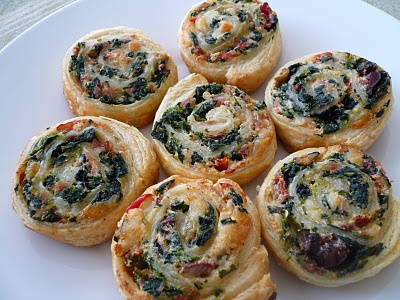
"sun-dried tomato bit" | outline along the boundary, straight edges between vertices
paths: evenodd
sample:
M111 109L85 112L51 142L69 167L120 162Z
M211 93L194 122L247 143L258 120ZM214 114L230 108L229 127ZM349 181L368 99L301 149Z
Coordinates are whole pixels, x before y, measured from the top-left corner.
M73 122L69 122L62 124L61 124L56 127L57 131L65 132L68 131L72 130L73 128L76 123L75 121L71 121Z

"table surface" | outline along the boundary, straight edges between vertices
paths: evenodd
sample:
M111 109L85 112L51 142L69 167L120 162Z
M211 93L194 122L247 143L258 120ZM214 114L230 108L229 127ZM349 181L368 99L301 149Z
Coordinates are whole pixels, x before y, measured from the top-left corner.
M0 0L0 50L3 48L20 34L50 14L58 10L67 5L80 0ZM400 0L362 0L378 8L400 20Z

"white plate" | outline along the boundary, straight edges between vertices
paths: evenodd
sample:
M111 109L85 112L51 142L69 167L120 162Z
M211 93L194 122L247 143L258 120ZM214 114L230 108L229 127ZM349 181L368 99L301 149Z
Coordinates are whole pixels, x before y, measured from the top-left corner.
M179 55L176 40L178 28L184 15L197 0L183 1L148 0L144 1L119 0L108 1L88 0L75 3L53 14L21 35L0 53L0 80L1 102L0 120L4 135L0 149L2 206L0 210L0 235L1 239L0 256L0 299L97 299L121 299L112 273L109 243L90 248L79 248L59 243L24 228L20 220L10 207L11 179L18 156L29 139L44 128L72 117L63 95L60 76L62 59L67 49L79 38L92 30L121 25L142 29L151 37L166 47L178 65L180 79L189 74ZM326 50L336 50L352 52L375 62L387 70L392 77L394 96L400 96L400 70L399 66L400 42L400 22L386 14L361 1L338 0L334 1L309 0L305 1L288 0L284 1L270 0L270 5L278 14L283 37L283 50L279 66L292 59L314 52ZM318 287L302 282L275 264L271 257L271 275L277 285L278 299L400 299L400 259L374 277L355 284L333 289ZM397 99L388 125L379 139L368 151L383 164L393 185L395 195L400 196L400 172L399 149L400 107ZM266 174L266 171L253 182L244 187L250 198L255 199L255 186L261 183ZM252 95L255 99L263 99L265 84ZM280 149L275 161L285 156L286 152ZM142 130L149 138L150 125Z

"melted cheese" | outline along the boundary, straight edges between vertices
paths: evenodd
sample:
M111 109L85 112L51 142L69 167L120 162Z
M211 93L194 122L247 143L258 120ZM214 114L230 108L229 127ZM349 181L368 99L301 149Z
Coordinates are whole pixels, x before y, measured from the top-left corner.
M292 212L296 220L300 223L304 224L304 227L310 229L317 227L322 232L330 232L334 228L338 228L338 233L341 230L350 230L353 234L361 236L367 236L374 238L378 236L381 227L372 222L361 229L354 225L354 218L362 216L373 217L379 212L380 206L376 188L372 179L367 175L352 165L348 164L341 165L341 168L345 166L360 174L363 182L368 183L367 206L363 208L351 202L348 198L351 193L349 179L345 176L322 176L324 170L331 170L327 166L331 165L331 161L327 160L314 163L311 168L307 168L298 172L289 185L288 190L290 196L293 200L295 209ZM308 186L310 190L310 195L302 199L297 189L300 184Z
M57 213L62 216L67 217L79 216L83 213L86 207L92 205L91 202L100 191L104 190L107 181L106 178L111 171L107 165L100 162L100 153L104 151L103 147L93 148L90 143L84 142L75 147L72 151L66 152L66 160L60 165L54 164L54 157L52 157L53 152L64 143L72 139L81 133L81 131L73 130L68 132L59 135L46 149L41 160L35 161L30 161L27 168L33 168L38 171L33 174L27 179L32 180L32 186L31 193L38 196L49 205L54 205ZM99 176L103 179L103 183L88 191L87 195L80 200L73 203L70 203L63 198L57 195L57 193L74 185L80 186L85 189L84 184L79 182L75 177L82 168L83 163L93 176ZM45 179L50 175L53 175L55 181L51 187L44 186ZM100 129L96 129L99 133L98 136L104 136ZM82 161L81 155L85 155L86 162Z

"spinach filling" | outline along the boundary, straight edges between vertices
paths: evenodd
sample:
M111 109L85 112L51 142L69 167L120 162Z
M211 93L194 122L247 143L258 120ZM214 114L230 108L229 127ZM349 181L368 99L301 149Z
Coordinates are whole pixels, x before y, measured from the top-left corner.
M69 72L70 72L76 76L79 81L84 75L85 73L85 60L83 56L78 56L72 55L71 58L71 60L69 68Z
M231 223L236 223L238 222L230 217L226 218L221 219L221 224L225 225Z
M144 252L136 253L130 251L125 254L124 259L124 263L126 271L130 274L135 281L141 286L143 290L155 297L160 297L164 296L171 297L180 295L185 293L182 289L173 287L173 286L167 284L167 280L166 276L154 268L153 263L153 259L148 256L148 252L142 253Z
M168 250L166 250L160 245L158 241L155 241L153 245L155 250L156 250L158 255L163 259L163 264L171 264L175 265L181 263L186 263L190 262L194 260L194 258L186 254L183 246L178 235L175 231L174 233L170 233L165 235L165 241L168 246Z
M133 74L133 76L137 77L143 74L145 66L148 65L148 61L146 60L147 56L147 53L145 52L139 52L135 54L136 53L129 52L133 54L127 55L130 57L134 58L134 62L132 63L129 71Z
M383 116L387 108L389 107L391 100L388 100L379 111L375 114L376 118L379 118Z
M164 193L169 186L171 185L176 181L173 179L168 181L167 181L159 185L155 190L156 195L160 195Z
M296 186L296 191L300 198L301 199L305 199L311 196L311 192L309 186L303 183L301 183Z
M240 143L240 137L239 128L234 129L225 135L215 138L203 136L205 135L200 132L193 132L187 120L188 116L192 113L193 108L189 106L182 108L179 104L174 107L170 108L165 112L160 120L155 122L151 135L151 136L164 144L168 152L177 156L183 162L185 158L183 153L184 149L181 145L180 141L174 137L173 133L169 133L166 124L178 131L191 133L199 140L201 144L207 146L211 151L215 151L223 147L223 146L231 144L235 142ZM199 122L204 119L206 113L214 107L214 105L206 102L198 109L193 113ZM191 163L202 162L202 158L199 154L194 152L191 157Z
M150 79L145 73L145 68L149 64L148 57L148 53L142 51L132 52L125 49L130 40L112 39L114 40L102 43L97 43L90 48L84 43L78 43L70 60L69 71L80 83L89 98L96 99L105 104L120 105L128 105L140 101L149 95L156 92L156 88L160 88L163 82L168 78L170 71L167 67L168 59L162 59L157 61L157 65L152 71ZM97 68L97 61L102 55L105 63L110 52L117 49L127 50L126 59L132 61L127 71L123 69L111 67L105 64ZM113 82L123 82L125 86L121 89ZM89 81L85 78L85 74L91 74ZM109 46L104 47L105 43ZM105 76L110 80L104 79Z
M348 237L335 234L327 234L323 235L317 232L319 228L306 229L296 221L291 212L293 208L293 199L291 196L288 201L282 205L276 206L268 206L268 210L272 214L276 213L281 214L283 218L282 227L284 231L282 238L288 250L294 252L297 258L296 259L300 264L315 265L318 267L327 269L340 277L360 269L365 265L369 257L378 255L384 248L383 244L379 243L373 246L366 246ZM368 193L369 183L365 182L360 172L364 172L368 174L380 174L379 169L370 156L364 154L363 161L363 166L354 164L355 170L351 167L347 166L334 170L325 170L321 177L333 177L342 178L349 182L349 191L339 191L340 194L348 199L349 203L360 209L364 209L368 207ZM281 169L287 189L299 172L313 165L311 164L306 166L293 163L284 164ZM298 183L296 187L296 192L301 200L311 196L311 190L309 186L303 183ZM327 159L331 161L336 160L343 162L345 158L343 153L334 153ZM384 194L378 194L380 205L385 207L389 198ZM338 213L347 218L348 214L346 211L340 212L338 209L331 214ZM325 200L326 206L330 208L327 200ZM328 218L328 214L321 217ZM385 212L383 207L382 215Z
M289 185L293 180L293 179L299 171L306 169L304 168L308 168L313 165L300 165L294 162L290 163L286 163L282 166L281 171L284 177L284 179L286 186L286 190L289 186Z
M191 157L191 165L194 165L196 163L201 163L203 161L203 157L195 151L194 151Z
M30 154L30 158L40 161L43 158L44 150L45 149L57 138L57 135L56 134L52 134L44 137L37 142L33 148L33 149Z
M351 95L354 91L349 91L344 96L339 105L334 105L322 112L318 112L319 108L323 108L330 105L334 98L329 94L325 94L323 84L314 89L315 96L308 94L301 88L302 84L312 80L312 74L321 72L317 67L310 66L298 74L298 70L303 64L297 63L288 67L289 72L289 76L276 88L274 98L279 98L282 109L282 115L290 119L294 119L295 115L313 118L317 128L321 128L322 134L330 134L336 132L348 123L352 111L357 105L361 105L361 100L359 95ZM323 63L331 60L338 64L343 64L346 68L356 70L360 77L363 77L367 82L366 88L367 96L363 101L364 108L369 109L383 96L388 93L390 82L390 77L387 72L377 69L377 65L363 58L356 58L352 55L348 54L343 62L330 56L323 56L319 61ZM288 96L289 88L294 92L298 100L302 105L301 107ZM389 103L375 115L379 118L384 112ZM292 76L296 76L293 80L293 89L288 82ZM329 83L336 85L340 84L336 80L330 79ZM342 75L341 80L347 80L346 75Z
M244 203L243 199L241 195L237 193L236 192L233 188L231 188L229 194L231 197L231 199L234 204L234 205L239 207L239 211L247 213L247 210L243 207Z
M219 84L213 83L214 84L209 84L198 86L195 88L195 92L194 97L196 100L196 104L198 104L204 101L205 100L203 96L204 93L208 92L211 94L216 95L220 94L223 90L224 86L223 84ZM241 92L239 90L235 90L235 94L236 96L238 92Z
M63 134L47 136L37 142L30 154L31 162L37 164L42 162L45 157L45 153L51 151L49 158L49 162L53 169L54 173L48 174L41 184L50 193L55 197L59 198L69 205L87 201L86 197L95 190L98 190L89 204L113 201L119 201L122 196L120 179L129 173L124 159L120 153L112 151L104 151L99 154L99 160L105 171L104 175L101 171L96 174L92 174L88 166L89 162L85 154L80 152L84 143L92 143L96 136L95 128L89 128L84 131L70 140L63 141ZM72 221L77 217L72 218L62 215L58 212L53 199L47 200L42 200L37 188L37 180L34 176L33 178L25 178L23 184L23 193L31 217L36 220L51 222L56 222L66 218ZM68 185L57 191L55 185L63 180L56 175L58 173L57 169L61 169L68 168L69 165L75 165L74 170L74 182L70 183L64 183Z
M193 110L193 114L197 122L198 121L206 121L206 114L210 111L215 107L217 101L213 100L215 101L207 102L205 102L200 105L194 112Z
M359 172L348 166L333 171L327 170L323 172L322 177L334 177L346 179L349 183L349 191L340 191L341 195L346 197L352 205L356 206L357 208L364 209L368 207L368 193L369 183L364 181L363 177ZM305 165L299 165L293 162L294 163L285 163L281 169L287 189L290 183L299 171L309 168L314 164ZM296 191L301 200L311 196L311 188L303 183L299 183L296 188ZM331 161L337 157L341 162L344 159L342 154L337 154L330 157Z
M348 123L349 115L347 111L346 113L346 107L340 107L336 106L329 110L327 111L322 114L316 116L316 118L317 128L321 128L322 130L322 134L328 134L336 132L346 124Z
M170 209L173 211L182 211L184 213L188 212L189 208L189 205L185 204L185 202L183 201L175 201L175 202L171 204Z
M209 203L208 204L208 208L207 212L205 216L200 216L198 217L198 221L199 227L197 231L196 236L189 244L190 246L194 246L195 245L199 247L203 246L210 240L214 233L216 224L217 217L216 217L213 206Z
M158 238L154 241L153 245L159 257L163 259L163 263L166 264L178 265L181 263L187 263L192 262L194 258L186 254L183 244L181 242L179 234L176 227L176 214L180 212L181 213L185 214L189 211L189 206L183 201L176 201L170 205L169 210L171 211L157 226L157 230L159 233Z
M322 177L331 177L346 178L349 182L349 192L344 191L340 191L341 195L346 197L352 205L354 205L358 208L364 209L368 207L368 190L369 186L368 182L363 182L363 178L360 173L347 166L342 168L334 171L325 171Z
M210 8L208 7L212 7L218 4L216 3L218 2L214 2L210 4L203 4L194 10L191 14L191 16L192 18L197 16L201 13L204 12Z
M242 23L246 21L247 19L247 12L243 10L239 10L237 13L237 15L239 19L240 22Z
M232 264L229 269L223 269L219 271L219 276L221 279L228 275L230 273L236 270L237 269L236 265Z
M306 69L299 74L296 73L302 64L298 63L288 67L289 73L290 74L287 80L292 76L296 75L293 81L293 85L299 88L293 90L302 106L300 106L289 97L287 93L289 85L286 81L280 86L276 88L276 97L280 97L283 115L293 120L295 114L306 117L313 117L317 127L322 129L322 134L327 134L336 132L348 122L351 110L359 103L347 94L341 103L341 106L334 105L327 109L323 109L331 104L335 100L333 96L324 92L325 85L318 85L314 90L315 96L309 94L303 90L302 85L303 84L311 80L313 75L320 72L318 68L311 66ZM330 80L329 83L336 85L339 83L334 80Z
M234 45L221 51L208 54L201 48L198 38L194 32L190 31L188 34L192 44L191 53L198 55L206 56L206 61L210 63L221 62L225 62L241 54L247 54L252 49L258 47L260 42L271 32L275 31L277 27L278 21L276 14L272 14L272 11L266 3L265 3L253 12L248 11L242 4L243 9L239 9L234 15L224 9L218 10L219 16L211 19L208 25L211 31L204 35L204 39L205 43L212 45L219 42L223 43L232 35L231 31L226 32L222 35L217 37L213 35L214 31L219 29L220 23L224 18L226 16L235 17L239 23L245 23L247 20L250 34L246 36L236 36ZM191 19L195 18L200 14L218 3L214 2L210 5L202 5L191 13ZM235 3L242 2L248 3L252 1L235 1ZM266 30L265 34L259 31L260 29Z
M120 103L126 105L134 103L141 100L149 94L152 93L150 84L149 83L146 78L141 77L137 77L137 78L130 82L127 86L123 88L125 92L123 94L123 101ZM117 103L114 99L107 97L103 97L99 99L101 102L109 104L117 104Z
M188 204L181 200L176 200L170 204L164 217L156 226L157 237L152 241L145 241L143 248L144 250L126 253L124 257L124 264L127 271L140 286L146 291L155 297L174 296L185 294L185 289L175 287L169 284L168 278L155 267L154 261L159 259L163 263L175 268L182 268L184 272L188 272L194 276L203 278L202 265L196 265L199 258L186 254L185 247L182 242L180 237L180 233L176 223L178 218L177 214L187 214L190 208ZM187 243L189 247L198 246L204 246L214 233L216 218L214 209L210 203L208 203L208 208L204 216L198 216L198 225L195 238ZM207 274L213 270L215 266L211 264L204 264L207 269ZM196 289L202 289L202 283L195 283ZM146 251L150 246L154 251ZM156 257L151 256L151 252L155 253ZM165 183L170 185L172 181Z
M194 133L202 144L207 146L211 151L215 151L226 145L228 145L233 143L236 141L239 145L240 141L240 135L239 128L236 128L231 131L225 135L222 136L218 138L211 138L205 137L203 133Z
M235 128L221 136L211 137L205 133L193 131L188 120L189 116L192 116L196 122L202 122L207 121L206 114L217 106L217 100L206 100L203 93L208 93L212 95L218 95L223 93L224 85L215 83L198 86L195 88L192 100L197 104L192 107L189 103L184 106L180 103L174 106L169 108L164 112L159 121L155 121L151 135L155 139L163 143L167 151L172 154L177 156L182 163L186 160L193 165L196 163L201 163L205 162L203 157L197 152L190 149L185 148L179 140L174 135L174 131L190 135L190 139L195 139L203 146L205 146L212 151L218 151L225 146L235 144L237 149L243 140L239 131L241 126ZM236 150L232 150L230 158L235 161L239 161L243 159L243 155ZM243 99L248 95L236 88L233 89L234 96ZM254 110L260 110L266 108L265 104L257 101L254 105ZM221 158L225 157L223 150L220 155ZM249 138L254 140L254 135ZM188 153L187 158L184 154Z
M154 82L157 88L160 88L163 82L166 80L170 73L170 70L167 68L168 60L164 59L165 60L161 60L158 67L154 72L152 75L151 80L151 82Z
M190 126L187 121L187 119L191 112L193 108L189 106L182 108L179 104L174 107L168 108L164 114L163 114L161 119L157 123L152 133L155 132L153 137L157 138L157 132L163 132L163 130L157 128L163 126L168 125L172 127L173 129L188 132L190 131Z
M195 47L197 47L199 44L197 37L195 34L196 33L190 32L189 35L192 42Z
M211 33L207 33L205 37L205 39L206 43L211 44L215 44L217 40L217 38L212 36Z
M117 69L113 68L110 67L105 65L106 66L103 66L100 70L100 75L105 76L111 78L112 78L117 75Z
M223 289L219 288L217 288L214 292L214 296L217 297L218 297L225 291Z

